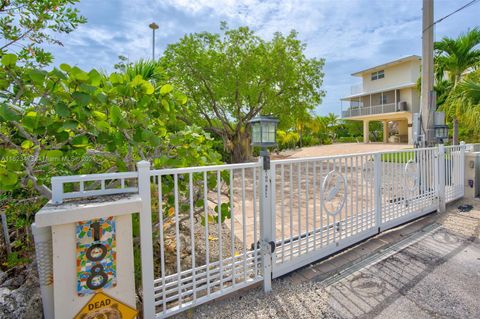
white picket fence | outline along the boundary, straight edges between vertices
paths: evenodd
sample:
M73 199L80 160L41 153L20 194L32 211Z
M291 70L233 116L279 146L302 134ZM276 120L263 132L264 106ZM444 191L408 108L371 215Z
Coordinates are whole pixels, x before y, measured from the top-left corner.
M140 162L136 172L56 177L52 179L53 201L59 203L68 198L99 196L107 194L139 193L143 203L140 218L143 301L144 318L164 318L245 287L261 282L267 292L271 289L271 280L338 251L389 228L396 226L436 210L444 210L446 203L464 196L464 160L465 144L458 146L439 147L325 157L279 160L271 161L270 169L264 169L262 161L251 163L169 169L151 170L149 162Z

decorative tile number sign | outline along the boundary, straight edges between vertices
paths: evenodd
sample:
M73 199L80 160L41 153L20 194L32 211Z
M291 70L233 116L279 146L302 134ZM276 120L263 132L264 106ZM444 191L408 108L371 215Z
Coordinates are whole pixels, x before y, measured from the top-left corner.
M77 293L81 296L95 293L101 289L111 288L116 286L116 242L115 221L113 217L109 217L85 221L76 223L77 277Z

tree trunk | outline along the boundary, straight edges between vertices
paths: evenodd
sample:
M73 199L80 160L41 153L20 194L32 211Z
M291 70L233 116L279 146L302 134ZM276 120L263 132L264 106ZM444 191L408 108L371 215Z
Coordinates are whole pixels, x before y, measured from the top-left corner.
M453 145L458 145L459 143L459 134L458 119L455 117L453 120L453 142L452 140Z
M249 134L243 129L232 137L233 143L232 148L230 152L231 156L232 163L239 163L247 161L251 158L251 147L250 143Z
M300 148L303 148L303 129L300 129Z

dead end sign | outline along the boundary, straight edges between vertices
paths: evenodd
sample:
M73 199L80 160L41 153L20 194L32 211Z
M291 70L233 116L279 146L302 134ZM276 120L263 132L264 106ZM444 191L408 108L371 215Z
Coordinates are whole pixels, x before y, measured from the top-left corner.
M130 306L125 304L120 301L113 298L102 292L98 292L90 299L74 318L75 319L90 319L111 318L134 319L137 315L137 311Z

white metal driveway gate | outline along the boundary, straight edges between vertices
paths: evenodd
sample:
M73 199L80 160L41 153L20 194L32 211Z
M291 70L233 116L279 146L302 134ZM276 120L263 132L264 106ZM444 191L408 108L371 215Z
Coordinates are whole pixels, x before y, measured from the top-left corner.
M272 259L272 273L275 278L349 246L384 230L401 224L438 209L444 209L444 203L463 197L464 189L464 145L457 146L416 149L375 153L316 158L307 158L272 161L272 187L271 202L273 220L271 226L272 239L276 246Z
M64 199L126 193L138 193L142 201L140 221L143 314L145 318L164 318L255 283L263 282L265 291L271 290L271 279L280 276L378 233L438 209L443 211L447 202L464 196L464 159L465 145L403 150L398 151L272 161L269 169L265 170L262 162L173 169L151 170L148 162L138 162L138 172L56 177L52 179L53 202L60 202ZM68 192L64 188L65 183L74 185Z

